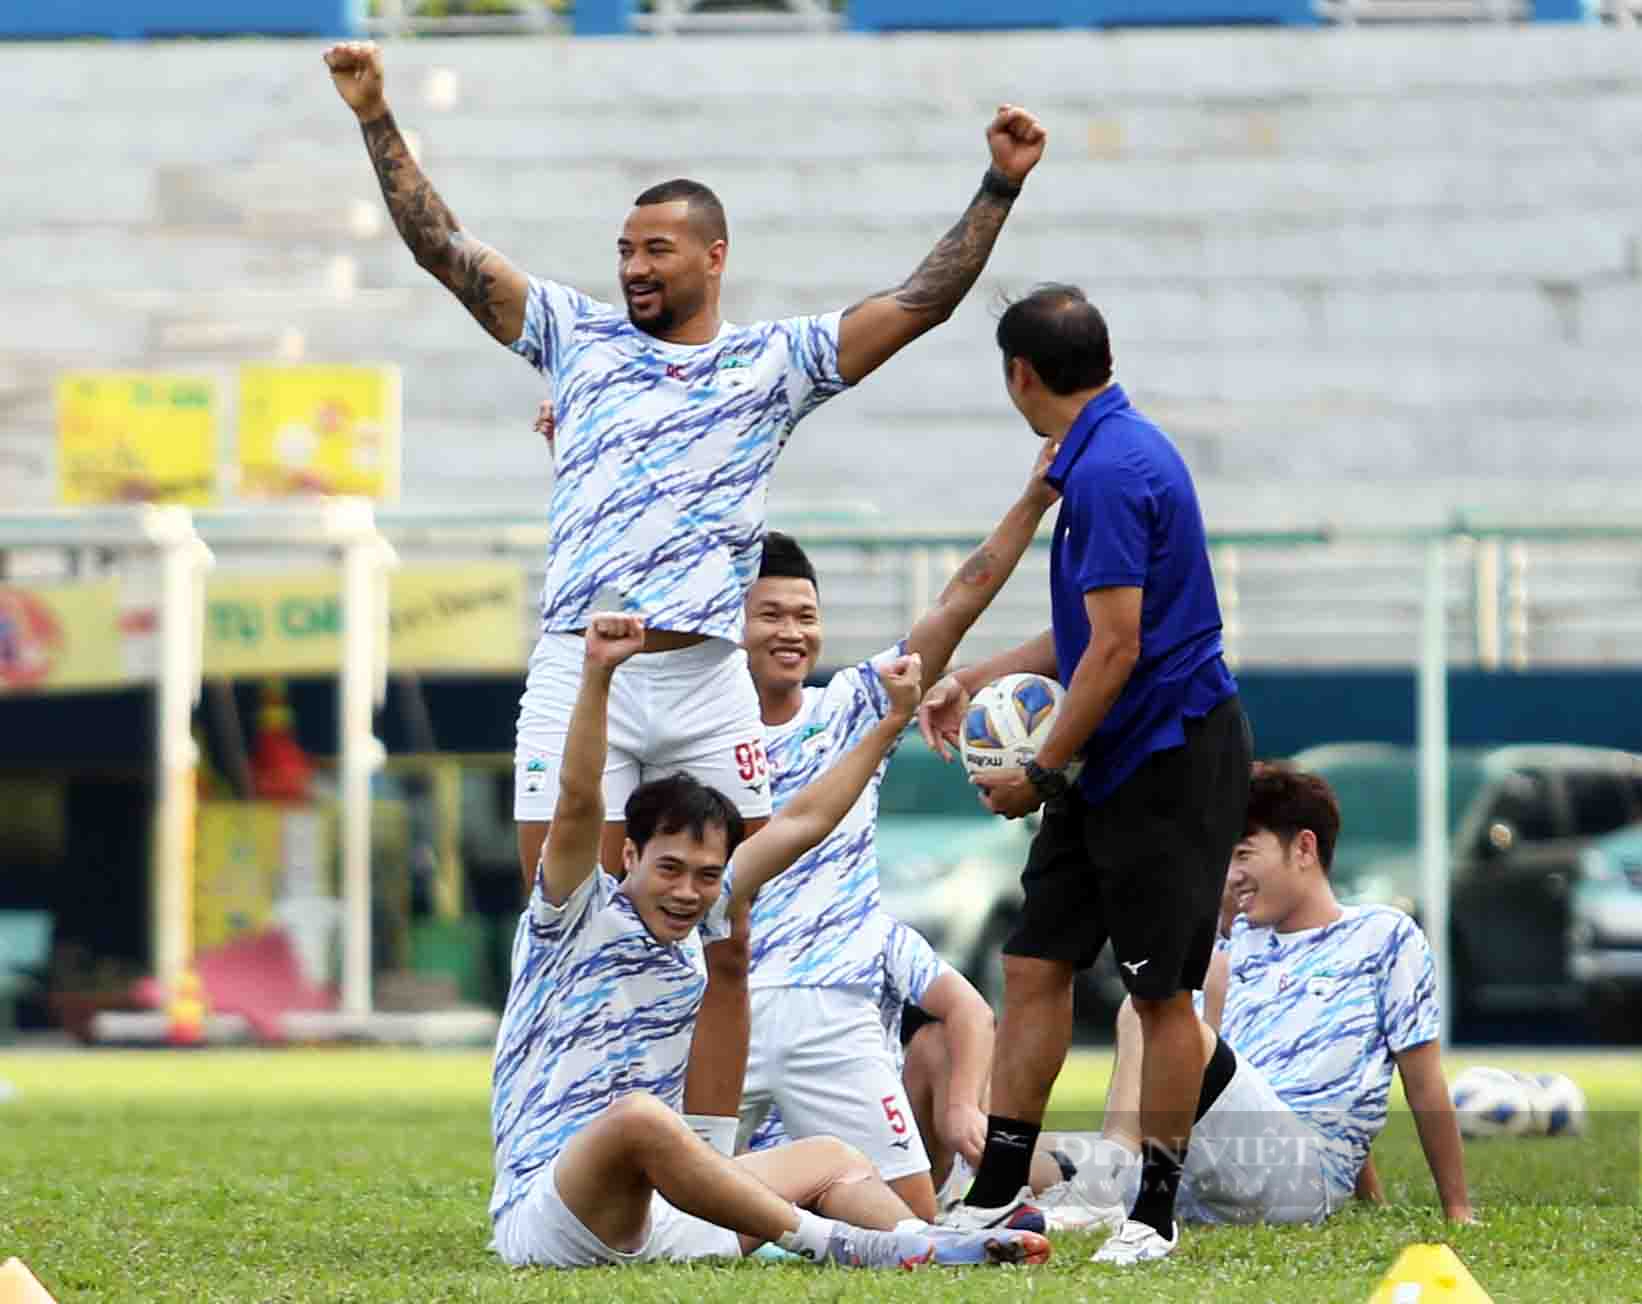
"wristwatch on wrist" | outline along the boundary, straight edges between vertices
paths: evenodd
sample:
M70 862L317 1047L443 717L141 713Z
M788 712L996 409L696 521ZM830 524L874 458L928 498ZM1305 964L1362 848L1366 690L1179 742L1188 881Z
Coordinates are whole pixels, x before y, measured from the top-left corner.
M1028 781L1045 801L1053 801L1062 798L1070 789L1070 781L1063 770L1046 768L1040 765L1034 760L1028 760L1024 766L1024 772Z

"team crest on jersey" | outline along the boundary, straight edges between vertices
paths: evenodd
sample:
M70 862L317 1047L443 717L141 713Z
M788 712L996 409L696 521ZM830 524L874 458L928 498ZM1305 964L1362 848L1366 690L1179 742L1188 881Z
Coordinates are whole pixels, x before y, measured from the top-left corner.
M752 359L727 354L718 361L718 378L723 384L734 387L744 387L751 383Z

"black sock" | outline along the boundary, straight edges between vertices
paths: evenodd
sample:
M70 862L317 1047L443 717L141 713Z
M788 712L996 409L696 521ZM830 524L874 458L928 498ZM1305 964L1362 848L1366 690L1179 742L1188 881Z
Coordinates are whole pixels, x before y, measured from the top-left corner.
M1041 1128L1039 1124L989 1114L986 1141L979 1170L964 1203L984 1208L995 1208L1013 1202L1023 1186L1028 1184L1031 1160Z
M1229 1085L1236 1070L1236 1056L1229 1046L1217 1036L1216 1047L1205 1068L1199 1098L1193 1122L1201 1121L1206 1113Z
M1147 1224L1166 1239L1174 1239L1174 1208L1182 1173L1182 1156L1160 1142L1148 1139L1142 1142L1143 1161L1140 1192L1130 1215L1131 1219Z

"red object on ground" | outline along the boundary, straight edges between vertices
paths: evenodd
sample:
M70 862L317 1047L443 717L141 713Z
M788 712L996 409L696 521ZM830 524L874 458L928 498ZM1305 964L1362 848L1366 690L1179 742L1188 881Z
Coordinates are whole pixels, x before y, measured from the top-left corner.
M308 801L313 770L312 763L298 744L294 732L294 716L286 698L283 681L269 679L263 686L261 703L258 714L258 733L250 765L256 797L263 800L299 802Z
M282 1016L291 1011L328 1011L337 1008L337 995L333 987L313 985L304 977L294 948L286 931L279 929L238 939L197 955L194 963L208 1008L217 1013L243 1016L260 1039L271 1042L283 1041ZM133 991L138 1000L153 1007L163 999L156 982L144 978Z

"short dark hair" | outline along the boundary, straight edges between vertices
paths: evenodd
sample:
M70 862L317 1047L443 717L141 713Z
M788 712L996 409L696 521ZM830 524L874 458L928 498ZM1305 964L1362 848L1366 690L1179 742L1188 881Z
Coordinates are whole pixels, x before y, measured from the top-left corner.
M1329 783L1321 776L1281 762L1258 762L1253 766L1244 837L1263 830L1273 833L1286 850L1301 830L1310 829L1316 838L1318 859L1326 876L1329 872L1341 825L1341 816L1337 798Z
M808 580L819 595L819 585L816 570L804 550L792 536L782 531L771 530L766 533L758 578L794 578Z
M703 840L709 827L721 828L726 835L726 862L745 837L745 823L741 814L725 795L684 772L680 772L640 784L629 797L624 808L627 835L641 855L646 844L655 836L687 831L696 840Z
M1078 286L1046 282L1022 298L1009 303L997 322L996 341L1006 361L1019 357L1029 362L1047 387L1055 394L1066 395L1104 385L1111 379L1113 364L1108 328L1102 316Z
M679 178L654 185L640 193L633 202L636 207L686 200L689 220L704 243L709 245L718 240L728 241L727 221L724 209L716 194L706 185L692 180Z

